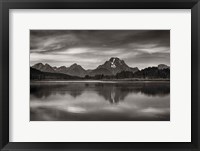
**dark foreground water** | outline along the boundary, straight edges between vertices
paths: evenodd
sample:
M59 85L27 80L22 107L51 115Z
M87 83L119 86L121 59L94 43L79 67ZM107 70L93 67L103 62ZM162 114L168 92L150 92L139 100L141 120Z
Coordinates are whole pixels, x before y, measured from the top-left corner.
M33 121L170 121L170 82L148 82L108 81L105 82L101 81L60 81L54 82L31 82L30 89L30 120Z

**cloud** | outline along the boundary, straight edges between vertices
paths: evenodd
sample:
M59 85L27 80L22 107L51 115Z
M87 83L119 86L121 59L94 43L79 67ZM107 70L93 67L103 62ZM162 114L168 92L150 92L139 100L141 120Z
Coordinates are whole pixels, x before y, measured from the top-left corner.
M30 30L30 63L33 64L39 62L43 62L48 63L52 65L60 66L64 65L69 66L74 63L77 63L83 66L87 69L91 68L95 68L100 64L98 63L103 63L111 57L118 57L122 59L129 65L134 67L137 66L143 68L154 64L156 65L162 63L169 65L170 43L170 30Z

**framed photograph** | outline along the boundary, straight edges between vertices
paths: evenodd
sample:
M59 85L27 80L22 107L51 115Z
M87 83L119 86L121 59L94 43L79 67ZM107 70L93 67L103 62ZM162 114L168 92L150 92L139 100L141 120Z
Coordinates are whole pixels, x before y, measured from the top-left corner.
M196 0L158 1L134 0L130 1L114 0L105 1L101 0L94 1L46 0L1 0L0 5L1 44L0 59L1 91L0 106L1 150L123 150L140 150L144 151L157 150L191 150L196 151L200 150L199 141L199 110L200 106L198 93L199 85L199 28L200 2Z

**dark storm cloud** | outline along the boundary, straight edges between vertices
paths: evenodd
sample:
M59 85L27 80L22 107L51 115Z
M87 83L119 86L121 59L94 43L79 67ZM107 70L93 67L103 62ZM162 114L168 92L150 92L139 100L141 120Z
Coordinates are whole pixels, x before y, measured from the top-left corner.
M141 68L146 67L150 65L156 65L160 63L164 63L169 65L170 34L170 30L30 30L30 42L31 64L38 62L43 62L47 61L47 63L55 65L64 65L68 66L74 62L78 63L82 65L86 68L94 68L101 64L105 61L109 59L109 57L118 57L125 60L130 66L137 66Z

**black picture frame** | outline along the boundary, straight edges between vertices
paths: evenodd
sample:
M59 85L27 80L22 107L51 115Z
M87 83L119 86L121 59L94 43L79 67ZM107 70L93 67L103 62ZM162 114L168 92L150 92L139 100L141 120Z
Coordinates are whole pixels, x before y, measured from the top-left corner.
M142 151L146 150L181 151L190 151L188 150L196 151L200 150L200 104L199 99L200 94L198 92L200 84L200 55L199 51L200 47L200 4L199 0L1 0L0 5L0 74L0 149L5 151L12 150L12 151L17 150L76 150L138 150ZM192 64L191 68L192 70L191 74L192 76L191 80L192 106L192 120L191 125L192 129L191 134L192 137L191 142L143 142L131 143L125 142L121 143L113 142L97 142L93 143L89 142L88 143L78 142L71 143L67 142L58 142L48 143L46 142L42 143L36 142L32 143L28 142L9 142L9 74L9 9L191 9L191 42Z

